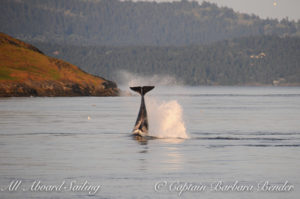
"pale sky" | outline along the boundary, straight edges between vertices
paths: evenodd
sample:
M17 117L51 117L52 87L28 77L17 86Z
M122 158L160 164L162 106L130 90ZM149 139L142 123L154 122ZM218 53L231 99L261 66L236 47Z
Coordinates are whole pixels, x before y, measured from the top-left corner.
M300 0L207 0L205 1L216 3L220 6L226 6L232 8L236 11L238 11L244 13L252 14L252 13L261 17L262 18L276 18L281 19L287 17L291 20L300 20ZM160 2L175 1L179 1L177 0L134 0L137 1L153 1ZM202 4L202 0L195 0Z

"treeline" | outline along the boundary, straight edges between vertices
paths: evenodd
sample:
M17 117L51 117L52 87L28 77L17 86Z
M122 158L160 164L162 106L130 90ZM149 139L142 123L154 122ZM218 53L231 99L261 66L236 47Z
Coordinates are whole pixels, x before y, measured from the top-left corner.
M300 38L294 37L262 36L257 36L223 41L208 45L194 45L183 47L151 47L147 46L135 47L82 46L68 46L40 43L33 43L39 48L47 54L66 60L80 67L87 72L107 78L119 82L115 75L117 71L123 70L134 73L145 75L161 74L172 75L187 84L192 85L257 85L261 84L266 85L300 85Z
M254 15L243 14L235 12L232 9L224 7L220 8L215 4L204 2L200 5L198 3L185 0L178 2L167 3L145 2L137 2L113 0L103 0L99 1L93 0L1 0L0 13L0 31L26 41L55 42L53 43L84 45L125 45L177 46L205 44L217 41L245 36L256 35L264 35L295 36L300 35L300 21L296 22L285 19L279 21L275 19L269 19L263 20Z

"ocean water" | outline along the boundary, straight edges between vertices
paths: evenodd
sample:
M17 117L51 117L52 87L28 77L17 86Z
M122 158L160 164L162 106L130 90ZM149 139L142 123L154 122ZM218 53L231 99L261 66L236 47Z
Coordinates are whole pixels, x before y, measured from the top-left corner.
M144 140L136 139L130 135L136 119L140 103L140 96L124 97L70 97L0 98L0 198L129 198L223 198L227 199L240 198L298 198L300 194L300 87L157 87L146 96L151 135L161 138Z

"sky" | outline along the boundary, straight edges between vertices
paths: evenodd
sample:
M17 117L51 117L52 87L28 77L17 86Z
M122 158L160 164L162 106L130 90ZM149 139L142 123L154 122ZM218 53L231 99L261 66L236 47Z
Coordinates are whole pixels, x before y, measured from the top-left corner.
M300 20L300 0L205 0L209 2L216 3L220 6L224 6L232 8L236 11L244 13L253 14L260 16L262 18L273 18L282 19L288 17L289 20ZM162 2L179 1L177 0L134 0L137 1L151 1ZM202 0L195 0L202 4Z

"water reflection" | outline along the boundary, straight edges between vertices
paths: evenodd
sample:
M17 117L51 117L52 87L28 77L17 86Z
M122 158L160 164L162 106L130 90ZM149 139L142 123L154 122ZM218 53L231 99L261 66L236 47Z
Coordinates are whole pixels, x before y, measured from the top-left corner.
M179 138L166 138L162 139L159 139L160 142L163 142L173 144L179 144L183 142L184 142L185 139Z
M137 135L132 135L132 138L138 142L139 144L143 145L147 145L148 143L148 138L146 137L141 136Z
M148 157L148 146L146 145L142 145L142 149L138 151L140 159L139 157L138 161L139 159L139 170L142 171L147 171L149 166Z
M183 169L184 157L182 153L178 147L174 146L170 147L167 147L165 151L164 152L165 158L163 160L164 165L166 165L166 168L168 171L173 170L178 170Z
M134 140L136 140L139 144L143 145L147 145L148 143L148 141L153 140L160 140L158 141L163 142L173 144L179 144L183 142L184 142L185 139L179 138L157 138L149 136L145 137L137 135L134 135L132 136Z
M180 143L184 142L185 139L176 139L172 138L168 139L162 139L150 137L132 136L135 141L143 147L137 151L139 155L139 170L145 171L148 167L152 169L156 168L157 169L162 172L169 171L176 171L180 170L184 168L184 157L183 153L180 148ZM152 160L154 156L156 160L154 163ZM157 146L161 146L162 143L163 147L156 148Z

